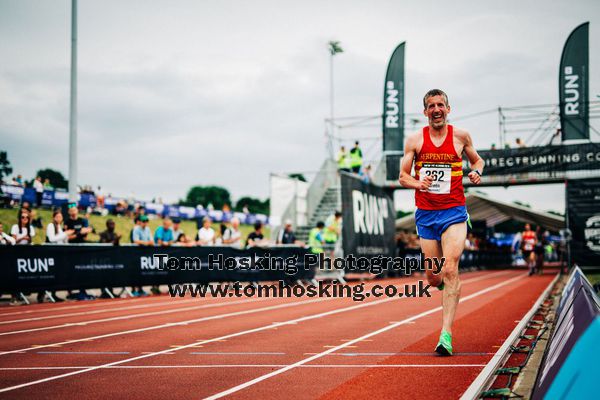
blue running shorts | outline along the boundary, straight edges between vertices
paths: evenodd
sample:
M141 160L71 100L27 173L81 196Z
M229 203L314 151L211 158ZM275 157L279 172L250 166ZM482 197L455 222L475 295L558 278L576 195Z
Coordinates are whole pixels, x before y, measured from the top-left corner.
M451 225L467 221L469 217L465 206L458 206L447 209L439 210L428 210L416 209L415 218L417 229L417 234L424 239L435 240L440 241L442 233Z

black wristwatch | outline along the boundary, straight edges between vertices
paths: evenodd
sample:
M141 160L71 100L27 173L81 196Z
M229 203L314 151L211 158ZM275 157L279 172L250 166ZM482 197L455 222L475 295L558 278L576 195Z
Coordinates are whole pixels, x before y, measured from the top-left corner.
M480 170L476 169L472 171L476 173L481 177L482 176L482 172Z

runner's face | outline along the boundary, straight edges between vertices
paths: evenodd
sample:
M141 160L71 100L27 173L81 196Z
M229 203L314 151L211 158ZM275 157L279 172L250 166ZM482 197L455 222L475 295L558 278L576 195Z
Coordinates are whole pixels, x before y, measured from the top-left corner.
M430 97L426 100L427 104L424 114L428 117L429 125L433 128L438 130L442 128L446 125L446 121L447 115L450 111L450 107L446 104L443 96L439 95Z

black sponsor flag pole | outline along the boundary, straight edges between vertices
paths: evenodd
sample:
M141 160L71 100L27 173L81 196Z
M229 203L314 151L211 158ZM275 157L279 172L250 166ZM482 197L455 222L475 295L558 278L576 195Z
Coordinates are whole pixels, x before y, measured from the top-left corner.
M402 42L394 51L390 59L387 70L384 89L383 105L383 151L403 151L404 127L404 70L405 48L405 42Z
M562 140L589 140L589 21L580 25L569 35L562 52L559 74L559 92L560 116L562 135Z

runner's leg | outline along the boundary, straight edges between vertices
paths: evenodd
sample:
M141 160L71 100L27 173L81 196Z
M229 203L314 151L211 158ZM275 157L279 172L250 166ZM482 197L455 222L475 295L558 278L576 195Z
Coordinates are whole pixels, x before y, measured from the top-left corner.
M425 239L421 237L420 239L421 249L423 254L425 258L442 258L442 247L439 241L435 240ZM427 278L428 284L434 287L438 286L442 283L442 279L443 273L435 275L433 270L427 270L425 271Z
M441 243L443 256L445 260L442 273L444 283L443 298L442 304L443 306L443 330L452 333L451 329L460 295L461 284L459 278L458 268L460 258L464 249L466 235L467 233L467 227L466 222L450 225L442 235L442 239Z

